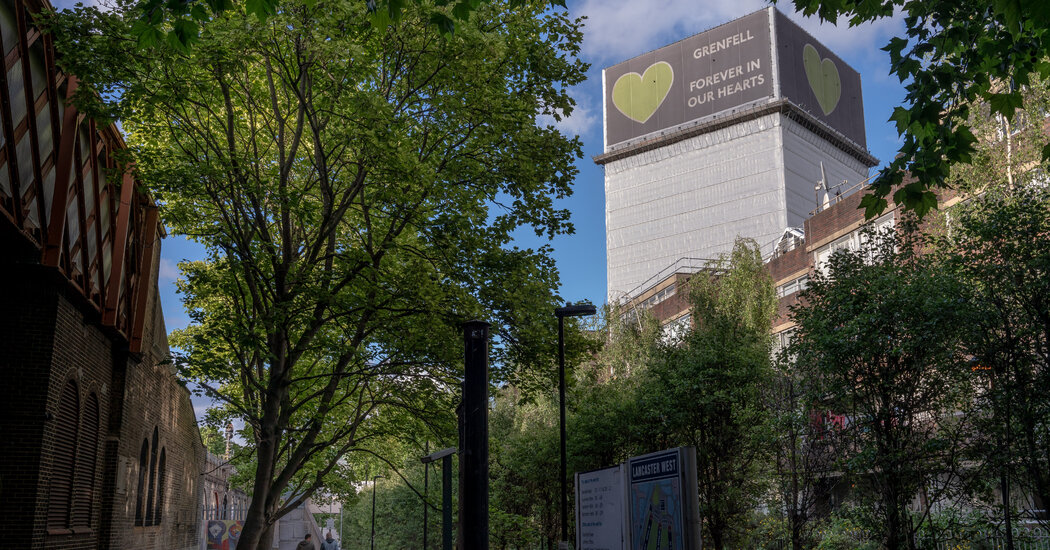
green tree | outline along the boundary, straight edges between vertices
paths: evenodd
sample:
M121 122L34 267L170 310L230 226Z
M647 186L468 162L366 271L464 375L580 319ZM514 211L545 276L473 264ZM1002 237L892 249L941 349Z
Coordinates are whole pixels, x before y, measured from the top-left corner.
M568 399L568 450L570 471L584 471L603 468L624 462L631 456L652 451L649 434L642 428L644 412L640 407L640 389L651 365L660 354L662 330L659 323L649 312L611 306L606 308L599 326L594 335L600 347L576 373L571 394Z
M813 401L814 392L805 370L798 367L793 356L783 349L776 363L776 370L766 390L765 399L772 416L774 461L773 468L776 489L781 501L777 503L784 512L785 523L793 550L810 547L814 541L813 524L825 510L822 506L834 489L835 480L832 476L836 458L844 451L840 434L829 425L831 419L826 416L827 411Z
M738 239L732 252L691 278L692 328L678 341L666 346L649 370L650 378L641 385L640 400L648 425L640 427L653 435L654 449L689 444L696 447L701 514L707 543L718 549L734 546L764 493L769 451L769 413L762 400L762 389L771 376L769 330L776 308L776 294L756 243Z
M257 16L261 21L282 9L280 0L246 0L242 2L231 0L186 0L179 2L166 2L162 0L139 0L134 7L139 16L132 29L132 34L141 46L154 47L163 44L185 52L200 40L200 28L232 11ZM366 9L370 23L380 28L399 22L410 5L438 7L430 15L430 23L444 34L451 35L455 29L457 22L464 23L483 5L492 0L435 0L428 2L421 0L356 0ZM549 0L552 7L566 7L564 0ZM515 7L524 4L527 0L514 0L510 3Z
M535 395L526 400L517 388L505 387L496 394L490 420L490 543L495 548L532 548L544 546L552 549L559 538L560 523L559 460L559 414L556 391Z
M830 411L847 416L840 467L852 476L859 498L871 512L874 524L866 526L890 549L915 548L915 533L929 517L931 504L946 497L956 485L964 442L970 434L964 421L969 407L971 378L963 345L970 319L961 284L940 265L919 254L920 242L898 239L895 233L868 232L862 249L833 254L826 271L816 274L792 314L798 328L790 348L797 368L804 369L814 391L811 400ZM909 505L918 495L925 505L921 514L909 514Z
M1002 192L1026 185L1034 179L1042 178L1045 171L1039 169L1043 148L1050 144L1043 122L1050 109L1050 90L1045 79L1033 76L1029 85L1018 90L1023 103L1011 120L994 111L988 104L977 104L971 107L967 123L979 139L969 163L957 163L951 166L947 183L951 187L971 196L976 196L990 190Z
M975 455L990 466L993 473L1001 476L1000 487L1020 498L1030 510L1041 508L1040 503L1050 502L1050 424L1050 397L1046 392L1050 379L1050 282L1045 271L1050 264L1050 192L1041 184L1023 184L1012 189L992 182L991 188L983 195L952 211L953 221L943 243L950 264L966 281L970 299L978 312L973 321L975 329L966 346L974 359L974 373L982 378L976 404L987 414L978 416L984 437L977 443Z
M450 432L462 352L459 323L475 317L494 322L494 380L528 379L531 367L548 367L555 336L549 319L558 278L548 250L521 250L510 246L511 232L525 225L546 236L571 231L567 212L554 207L554 199L569 195L580 141L536 124L536 115L572 110L566 88L581 81L586 66L575 59L581 37L579 23L539 2L512 8L495 3L484 6L451 37L441 37L429 21L437 7L411 6L395 26L369 25L362 2L318 3L290 2L264 21L231 10L208 26L190 51L159 47L144 56L128 38L135 12L94 13L92 19L57 19L54 28L71 29L68 56L89 82L117 79L120 112L139 176L153 187L168 227L207 246L207 260L182 264L186 279L179 285L193 324L172 336L182 375L196 382L246 424L254 492L240 544L256 549L271 524L320 488L332 472L351 471L353 457L381 454L383 443L417 421L439 435ZM103 39L91 33L100 28L124 34Z
M207 451L219 457L226 455L226 447L225 436L217 427L210 425L201 425L200 430L201 438Z
M896 108L891 118L902 138L898 156L881 170L861 203L870 219L888 207L887 197L893 192L893 201L915 211L920 217L938 205L935 191L945 189L952 165L972 162L977 138L971 128L970 117L974 105L984 105L1010 122L1022 104L1022 91L1035 74L1044 79L1050 77L1050 4L1042 0L895 0L876 2L863 0L791 0L798 11L835 23L842 17L855 27L903 12L907 36L892 38L883 49L890 55L890 70L906 87L905 105ZM906 171L917 179L898 188ZM1050 158L1050 148L1042 149L1042 159Z

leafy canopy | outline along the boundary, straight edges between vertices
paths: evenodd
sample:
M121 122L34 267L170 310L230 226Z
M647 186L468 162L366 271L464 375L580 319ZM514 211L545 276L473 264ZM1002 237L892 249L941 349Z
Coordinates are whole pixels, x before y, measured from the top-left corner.
M173 0L139 0L135 5L138 16L131 29L131 33L140 46L148 48L165 44L177 50L185 52L200 40L201 27L208 25L214 20L226 17L232 12L257 17L260 21L275 15L283 8L280 0ZM445 36L450 36L455 30L457 23L465 24L487 0L354 0L367 11L361 17L366 17L370 23L380 29L399 22L405 14L415 8L435 7L429 14L429 22ZM566 8L564 0L549 0L549 6ZM526 4L526 0L511 0L510 5L515 8ZM318 4L319 0L307 0L306 5L312 7Z

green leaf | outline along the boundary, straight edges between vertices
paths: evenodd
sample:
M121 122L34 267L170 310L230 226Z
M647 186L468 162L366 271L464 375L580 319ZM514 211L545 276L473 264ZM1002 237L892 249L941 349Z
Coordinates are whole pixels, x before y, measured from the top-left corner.
M387 0L388 13L393 21L399 21L402 15L404 8L405 0Z
M452 19L445 15L440 13L435 13L431 15L431 23L437 26L439 30L444 36L448 37L452 35L455 29L455 23Z
M393 23L393 21L387 10L377 9L372 11L369 16L373 27L377 29L384 29Z
M264 20L270 16L275 15L278 3L279 0L246 0L245 6L246 12L250 15L255 14L260 20Z
M154 26L143 20L137 20L133 25L131 31L132 36L136 38L138 47L147 49L155 47L161 43L164 38L164 33Z
M167 0L165 6L172 15L181 16L187 14L189 11L189 3L183 0Z
M452 18L463 21L467 20L470 16L474 9L474 8L468 0L461 0L452 8Z
M1022 30L1021 26L1022 14L1020 3L1018 0L993 0L992 5L994 10L1004 21L1007 32L1016 37L1020 34Z
M900 60L902 56L901 53L908 43L906 39L899 37L892 37L887 45L880 49L889 53L891 65L896 65Z
M1049 143L1043 147L1041 152L1041 156L1042 162L1050 162L1050 143Z
M870 220L882 214L888 206L888 201L884 198L875 195L875 194L870 193L864 195L861 199L859 207L865 210L865 219Z
M209 15L207 11L203 6L199 4L195 4L190 10L190 14L193 19L200 22L205 22L209 20Z
M213 13L218 14L225 11L233 8L232 0L207 0L207 4L211 9Z
M187 19L178 19L172 22L172 31L168 34L169 42L180 51L187 51L190 46L199 40L199 28L195 21ZM170 39L174 35L174 42Z
M904 135L911 123L911 112L906 108L898 106L899 107L895 107L888 121L895 122L898 134Z
M1023 99L1020 92L1014 92L1010 93L992 93L988 95L989 107L993 113L998 113L1005 117L1008 121L1012 121L1014 115L1017 109L1023 107Z

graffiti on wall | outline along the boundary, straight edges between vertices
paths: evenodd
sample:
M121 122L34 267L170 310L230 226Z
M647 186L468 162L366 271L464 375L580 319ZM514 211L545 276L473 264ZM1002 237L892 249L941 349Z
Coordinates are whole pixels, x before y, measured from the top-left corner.
M205 550L235 550L243 528L243 521L227 520L207 520L205 537L206 543Z

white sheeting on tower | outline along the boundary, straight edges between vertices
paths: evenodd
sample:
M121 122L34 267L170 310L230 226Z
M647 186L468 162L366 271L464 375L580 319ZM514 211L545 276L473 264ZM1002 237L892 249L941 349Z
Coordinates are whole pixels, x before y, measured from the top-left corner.
M756 239L766 255L786 227L799 225L815 206L812 187L820 178L820 162L824 161L829 179L857 181L866 177L867 167L777 112L607 163L605 167L608 289L610 301L645 290L637 287L681 258L715 258L731 249L737 236Z

